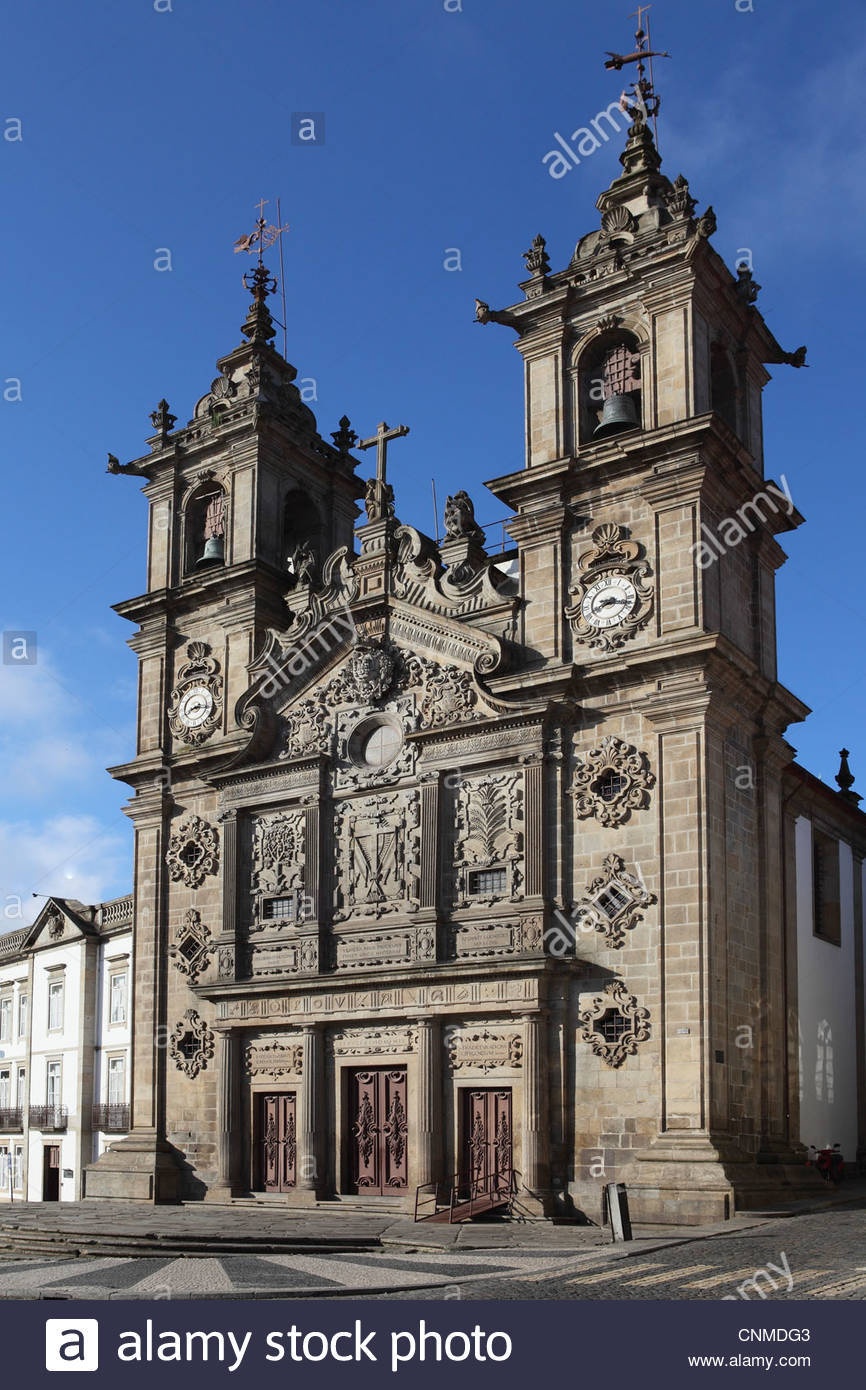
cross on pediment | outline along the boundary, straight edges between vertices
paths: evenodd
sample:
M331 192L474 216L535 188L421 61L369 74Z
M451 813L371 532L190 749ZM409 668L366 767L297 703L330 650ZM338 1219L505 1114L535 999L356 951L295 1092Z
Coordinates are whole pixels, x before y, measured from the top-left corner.
M364 440L360 440L355 447L365 451L375 446L377 451L376 477L368 481L365 502L369 522L376 521L388 516L393 516L393 490L387 482L387 446L392 440L409 434L409 427L404 425L391 428L384 421L379 423L376 434Z

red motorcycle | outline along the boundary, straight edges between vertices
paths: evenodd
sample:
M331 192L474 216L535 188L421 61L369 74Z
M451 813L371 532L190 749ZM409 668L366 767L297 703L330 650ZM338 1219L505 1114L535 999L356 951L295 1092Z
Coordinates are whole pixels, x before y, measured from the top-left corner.
M844 1178L844 1160L841 1153L840 1144L836 1143L832 1147L826 1146L819 1148L813 1144L809 1146L809 1158L806 1166L814 1166L826 1182L837 1186Z

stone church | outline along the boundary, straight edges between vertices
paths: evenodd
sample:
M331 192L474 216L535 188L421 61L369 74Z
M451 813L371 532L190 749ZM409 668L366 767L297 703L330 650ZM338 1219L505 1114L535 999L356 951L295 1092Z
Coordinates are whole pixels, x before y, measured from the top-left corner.
M133 788L135 930L133 1127L86 1171L86 1196L152 1201L270 1198L292 1206L365 1202L427 1215L445 1200L510 1196L528 1217L599 1216L601 1184L624 1180L638 1220L713 1221L807 1179L797 1122L796 967L791 954L787 727L808 711L777 679L773 581L785 557L776 537L803 520L764 477L761 405L768 364L803 365L804 351L784 352L760 315L750 271L730 272L712 245L715 215L698 210L686 179L665 177L647 120L635 113L617 176L565 269L551 270L543 237L532 242L519 302L500 311L478 300L477 319L513 334L525 371L525 466L486 485L511 512L512 550L490 555L466 492L448 499L441 542L399 518L392 478L412 449L401 426L360 441L347 418L325 439L274 342L270 276L259 254L243 336L183 428L161 401L144 457L108 469L140 478L149 508L146 592L116 606L138 628L130 643L140 662L136 755L111 773ZM862 855L866 818L846 805Z

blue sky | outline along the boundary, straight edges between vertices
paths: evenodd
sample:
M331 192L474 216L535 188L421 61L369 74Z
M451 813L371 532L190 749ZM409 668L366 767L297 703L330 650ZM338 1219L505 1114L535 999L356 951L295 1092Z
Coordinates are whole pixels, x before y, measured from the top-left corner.
M127 794L102 769L133 754L135 659L124 644L133 631L109 606L143 589L145 506L134 480L104 474L108 450L127 460L142 452L151 410L163 394L182 421L213 378L216 358L236 345L247 299L231 244L251 226L258 198L283 199L289 358L316 385L313 406L326 435L345 411L365 433L383 418L412 428L392 453L399 514L431 530L430 477L440 494L467 486L485 523L503 512L481 483L522 465L522 375L510 332L472 323L475 295L499 307L517 299L523 252L541 230L555 269L565 266L579 237L597 224L594 201L619 170L614 141L557 182L542 162L557 129L567 135L618 97L622 81L602 68L605 49L626 50L633 28L627 8L552 0L381 0L259 0L254 6L230 0L45 0L4 17L0 105L4 311L0 334L0 383L18 377L22 399L0 401L2 475L2 629L37 632L38 662L25 670L0 666L0 925L14 926L14 897L54 891L92 900L130 887L132 827L118 811ZM809 371L776 368L765 394L768 475L784 475L807 525L784 540L791 559L778 578L780 676L815 712L787 735L811 770L832 781L843 742L866 794L862 621L862 351L858 304L864 257L862 76L866 39L855 0L822 7L802 0L656 0L653 40L674 57L660 66L662 158L670 177L683 171L702 206L711 201L720 221L713 243L730 264L749 247L762 290L759 305L784 347L809 344ZM291 144L292 112L324 112L325 144L311 148Z

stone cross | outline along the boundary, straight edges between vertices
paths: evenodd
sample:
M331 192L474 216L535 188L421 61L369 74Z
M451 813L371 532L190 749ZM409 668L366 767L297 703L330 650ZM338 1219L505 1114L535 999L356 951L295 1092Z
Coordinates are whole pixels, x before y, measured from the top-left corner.
M385 421L379 423L376 434L368 439L358 441L356 447L360 450L366 450L376 445L377 450L376 482L368 485L367 508L369 521L380 520L385 514L393 494L387 483L387 446L390 441L409 434L409 426L402 425L390 429Z

